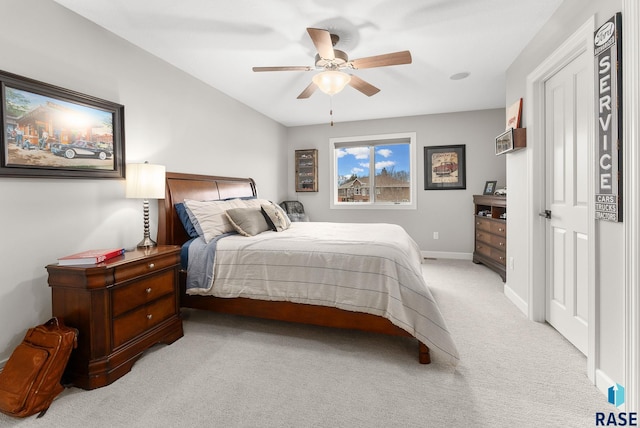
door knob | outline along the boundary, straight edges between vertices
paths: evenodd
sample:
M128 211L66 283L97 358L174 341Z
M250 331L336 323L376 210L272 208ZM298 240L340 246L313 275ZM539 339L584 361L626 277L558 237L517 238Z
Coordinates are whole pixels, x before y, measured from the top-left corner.
M543 212L541 212L540 211L539 216L543 217L547 219L551 219L551 210L546 210Z

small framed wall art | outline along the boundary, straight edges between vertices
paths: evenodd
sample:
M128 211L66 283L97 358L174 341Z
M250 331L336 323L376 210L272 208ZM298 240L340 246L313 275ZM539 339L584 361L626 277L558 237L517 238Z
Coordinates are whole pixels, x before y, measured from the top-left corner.
M495 138L495 154L499 155L514 151L514 150L521 149L526 147L526 128L509 128Z
M514 150L513 141L513 128L509 128L503 133L497 136L495 140L495 151L496 155L499 155Z

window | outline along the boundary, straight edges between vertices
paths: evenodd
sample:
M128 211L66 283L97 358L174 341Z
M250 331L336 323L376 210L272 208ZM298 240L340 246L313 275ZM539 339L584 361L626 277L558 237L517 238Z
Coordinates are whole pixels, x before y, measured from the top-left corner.
M332 193L331 198L331 208L361 208L368 209L383 208L416 209L415 150L415 133L401 133L384 135L330 139Z

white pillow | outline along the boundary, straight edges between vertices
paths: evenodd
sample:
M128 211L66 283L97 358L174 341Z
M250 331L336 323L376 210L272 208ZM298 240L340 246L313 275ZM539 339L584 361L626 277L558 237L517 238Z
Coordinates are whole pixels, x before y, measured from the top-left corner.
M265 204L261 204L261 209L265 214L268 221L270 227L275 231L280 232L289 228L291 224L291 222L285 211L278 205L271 202Z
M184 202L188 214L198 234L208 243L217 236L226 233L236 230L226 215L227 210L235 208L246 208L250 207L259 209L266 200L254 199L245 200L241 199L232 199L223 201L208 201L186 200Z

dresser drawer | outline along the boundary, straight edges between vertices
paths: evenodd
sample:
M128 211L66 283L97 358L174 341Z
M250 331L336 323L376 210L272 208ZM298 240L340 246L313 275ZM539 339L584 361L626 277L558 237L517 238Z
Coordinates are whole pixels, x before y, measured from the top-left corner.
M506 252L502 249L495 248L484 243L478 242L480 243L476 243L475 250L476 253L490 258L496 261L502 265L506 265Z
M115 282L118 283L150 273L161 270L164 268L176 265L180 263L179 253L169 254L151 258L147 258L120 265L115 268L114 271Z
M491 243L491 240L494 235L493 235L486 231L478 230L476 232L476 242L479 243L483 243L487 244Z
M171 269L158 274L148 275L141 278L136 282L120 287L113 288L111 297L112 305L112 316L116 318L124 313L141 305L146 304L164 295L171 293L175 293L175 286L174 282L175 276L175 271Z
M497 221L495 222L491 222L490 229L492 233L494 233L504 237L506 237L506 223L504 222Z
M484 256L491 257L491 252L492 250L490 246L485 243L479 242L477 242L475 247L475 251L479 254Z
M475 221L476 226L476 230L481 230L490 232L491 231L491 227L493 222L491 220L477 216L476 217Z
M176 300L174 294L170 294L158 300L143 306L113 321L113 347L116 348L148 330L158 324L176 314Z
M490 239L489 242L492 246L497 248L504 252L505 250L506 252L506 237L498 235L490 235Z
M504 266L506 266L506 255L505 251L492 248L489 255L491 258L499 263Z

